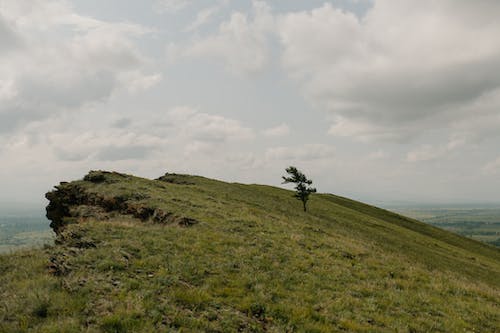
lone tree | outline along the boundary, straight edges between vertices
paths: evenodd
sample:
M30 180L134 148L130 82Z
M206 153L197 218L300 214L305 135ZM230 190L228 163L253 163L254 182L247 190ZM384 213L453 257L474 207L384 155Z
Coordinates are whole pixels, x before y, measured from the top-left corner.
M294 183L296 184L295 188L296 192L294 196L298 199L302 201L304 211L307 211L306 204L309 199L309 195L316 192L316 188L307 186L312 184L312 180L307 179L305 175L294 166L289 166L286 170L289 176L282 176L283 180L283 184L290 183Z

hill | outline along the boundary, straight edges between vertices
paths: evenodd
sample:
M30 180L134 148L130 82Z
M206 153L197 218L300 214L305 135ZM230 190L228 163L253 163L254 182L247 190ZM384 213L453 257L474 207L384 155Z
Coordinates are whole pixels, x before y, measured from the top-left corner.
M330 194L316 194L312 196L307 214L290 191L268 186L227 183L196 176L167 174L155 181L112 172L92 171L82 180L59 184L47 197L51 201L46 212L57 235L56 245L40 250L25 251L0 256L0 332L330 332L493 332L500 327L500 251L496 248L372 206Z

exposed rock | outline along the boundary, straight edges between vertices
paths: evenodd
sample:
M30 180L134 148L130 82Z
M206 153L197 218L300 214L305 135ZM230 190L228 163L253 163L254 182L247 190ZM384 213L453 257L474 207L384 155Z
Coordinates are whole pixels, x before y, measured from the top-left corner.
M49 262L48 267L50 273L56 276L63 276L69 273L70 269L70 268L66 263L64 257L64 255L56 255L51 257Z
M87 186L81 182L61 182L53 191L46 193L46 197L49 201L49 205L46 207L47 217L51 222L50 226L58 236L60 235L65 225L72 223L78 223L88 219L107 220L113 217L128 216L144 221L150 221L156 223L178 225L184 227L189 227L199 222L192 218L176 215L172 212L166 211L160 208L148 205L147 199L149 199L149 194L139 192L118 194L114 196L101 194L107 192L92 192L91 187ZM120 181L120 178L126 179L128 176L114 172L98 171L92 171L84 177L83 181L95 184L114 184ZM87 246L84 244L79 244L83 247Z
M171 173L166 173L165 175L160 177L156 180L169 183L181 185L195 185L195 184L190 178L190 176L186 175Z
M56 239L56 244L64 244L70 247L78 249L97 248L95 241L79 233L75 232L68 232L63 230Z
M198 221L194 219L186 217L181 217L177 219L177 223L179 226L188 227L198 223Z
M116 172L111 172L99 170L92 170L84 177L83 181L88 181L94 183L100 183L104 182L109 183L113 183L117 182L116 177L116 176L117 176L121 178L127 178L128 176L124 174ZM115 177L110 177L111 175Z

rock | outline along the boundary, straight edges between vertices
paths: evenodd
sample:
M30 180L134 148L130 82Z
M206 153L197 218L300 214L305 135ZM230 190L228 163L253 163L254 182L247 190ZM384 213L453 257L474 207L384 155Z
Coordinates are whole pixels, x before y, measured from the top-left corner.
M190 180L190 176L186 175L171 173L166 173L165 175L158 178L156 180L169 183L181 185L195 185L195 183Z
M141 188L132 193L126 191L112 196L100 188L98 193L92 191L92 186L87 186L79 182L62 182L44 196L50 201L46 209L46 216L51 221L50 226L59 237L67 224L81 222L89 219L102 220L124 216L131 216L145 222L149 221L155 223L177 225L183 227L191 227L199 222L195 219L177 215L161 208L148 206L149 194L139 192ZM113 184L130 176L113 172L101 171L90 171L84 178L85 182L104 184ZM186 176L166 174L163 181L179 183ZM73 246L82 248L95 247L94 243L82 241L77 245L71 237ZM67 237L61 237L62 241L70 241Z

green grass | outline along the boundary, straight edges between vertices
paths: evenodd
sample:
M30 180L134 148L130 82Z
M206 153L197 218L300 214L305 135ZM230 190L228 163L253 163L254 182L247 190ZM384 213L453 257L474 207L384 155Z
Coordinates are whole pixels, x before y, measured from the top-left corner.
M500 209L492 207L485 208L481 207L472 208L468 207L462 207L458 206L453 208L419 207L406 208L398 207L393 210L403 215L412 217L433 225L464 236L500 247Z
M134 204L163 209L175 215L196 219L200 222L190 227L180 227L174 223L160 224L109 213L108 220L87 219L67 226L59 237L60 244L40 250L26 251L0 256L0 332L265 332L494 332L500 325L500 251L495 248L377 208L329 194L313 194L306 214L291 191L260 185L231 184L194 176L178 176L180 184L107 174L104 182L77 181L63 186L78 186L86 193L109 198L124 197Z

